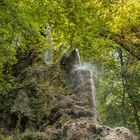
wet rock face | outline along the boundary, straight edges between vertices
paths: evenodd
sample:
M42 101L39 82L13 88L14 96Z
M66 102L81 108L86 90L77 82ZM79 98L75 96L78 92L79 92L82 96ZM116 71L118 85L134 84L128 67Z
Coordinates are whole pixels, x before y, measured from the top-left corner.
M92 75L91 71L87 69L78 68L73 70L72 71L70 75L71 83L71 85L73 90L75 94L83 94L85 92L92 92L92 85L93 85L91 81L92 77Z
M90 120L94 123L97 123L97 113L96 102L94 96L94 90L93 85L94 87L92 80L92 72L86 68L78 68L80 67L73 69L69 75L70 83L69 87L70 86L73 94L69 95L62 100L58 103L58 106L63 109L63 110L72 120L77 119L77 120L82 118L86 118Z
M92 76L93 78L92 73L92 71L85 66L78 66L78 67L73 69L70 74L71 86L72 89L74 94L78 97L81 97L81 101L84 102L86 101L86 105L82 106L85 108L90 108L90 109L94 122L97 123L97 117L98 119L97 112L96 101L95 96L96 96L95 94L93 81Z
M97 111L95 97L93 81L92 77L92 73L87 67L81 66L80 58L78 50L74 49L76 50L74 50L68 54L63 56L60 62L61 69L62 68L63 68L67 75L69 80L69 85L72 91L72 95L69 96L62 101L59 104L71 118L72 119L76 119L80 118L87 117L91 120L91 119L95 121L97 124ZM62 106L63 104L63 107Z

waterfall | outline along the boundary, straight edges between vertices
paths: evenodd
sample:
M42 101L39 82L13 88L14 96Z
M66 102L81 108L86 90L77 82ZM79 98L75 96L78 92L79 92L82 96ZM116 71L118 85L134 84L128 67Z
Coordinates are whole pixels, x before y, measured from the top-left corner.
M52 64L50 51L47 49L45 52L44 57L45 63L48 64Z
M78 49L75 49L78 60L79 65L81 66L81 62L80 55Z
M46 64L52 64L53 63L52 60L51 55L51 51L48 49L46 49L45 53L44 56L45 54L44 59ZM52 46L51 34L51 30L49 25L47 25L46 28L46 40L49 45Z
M74 67L73 68L71 71L70 75L71 83L71 88L72 88L74 93L78 96L83 98L83 100L87 100L87 105L89 105L91 109L92 107L93 117L93 121L96 125L97 123L97 109L95 95L95 89L93 81L93 73L89 67L85 65L82 65L80 60L80 56L78 51L76 48L76 52L79 63Z

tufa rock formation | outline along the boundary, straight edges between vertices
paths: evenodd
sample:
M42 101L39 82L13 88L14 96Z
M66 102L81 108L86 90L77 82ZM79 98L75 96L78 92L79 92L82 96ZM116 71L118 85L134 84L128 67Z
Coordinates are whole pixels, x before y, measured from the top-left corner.
M33 63L33 64L22 71L20 73L15 79L15 85L12 90L6 91L0 94L0 139L5 140L138 140L128 129L123 127L113 128L108 128L110 127L100 125L98 121L98 115L94 90L92 78L92 72L85 67L79 66L74 66L80 64L79 58L76 49L68 54L64 55L60 61L58 65L53 64L51 65L47 65L40 62Z

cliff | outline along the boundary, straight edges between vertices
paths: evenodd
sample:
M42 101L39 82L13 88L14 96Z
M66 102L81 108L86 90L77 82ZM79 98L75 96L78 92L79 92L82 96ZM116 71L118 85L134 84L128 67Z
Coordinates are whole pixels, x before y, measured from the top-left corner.
M84 67L73 67L79 60L73 56L71 60L71 53L62 58L59 64L54 64L48 65L40 62L36 62L22 71L22 69L20 73L16 79L15 82L17 86L3 95L0 95L1 104L0 105L0 130L1 134L0 139L5 140L69 140L138 140L127 128L122 127L112 128L105 126L101 125L98 121L98 113L96 105L96 101L92 80L92 72L88 69Z

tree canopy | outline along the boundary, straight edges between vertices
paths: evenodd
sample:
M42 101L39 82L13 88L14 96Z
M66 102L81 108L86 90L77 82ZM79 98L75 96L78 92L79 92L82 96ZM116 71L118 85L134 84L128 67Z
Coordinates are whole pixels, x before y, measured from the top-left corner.
M136 132L140 131L140 75L140 0L94 0L96 1L88 0L14 0L1 0L0 3L0 78L0 89L2 94L9 89L11 89L14 82L13 67L20 62L21 58L27 54L31 56L33 51L41 52L39 57L43 59L43 57L45 50L49 50L52 55L52 59L53 63L57 63L64 52L71 50L74 48L78 48L80 52L82 60L85 62L89 62L95 66L98 72L95 83L98 95L99 111L102 123L110 123L110 125L123 125L131 129Z

